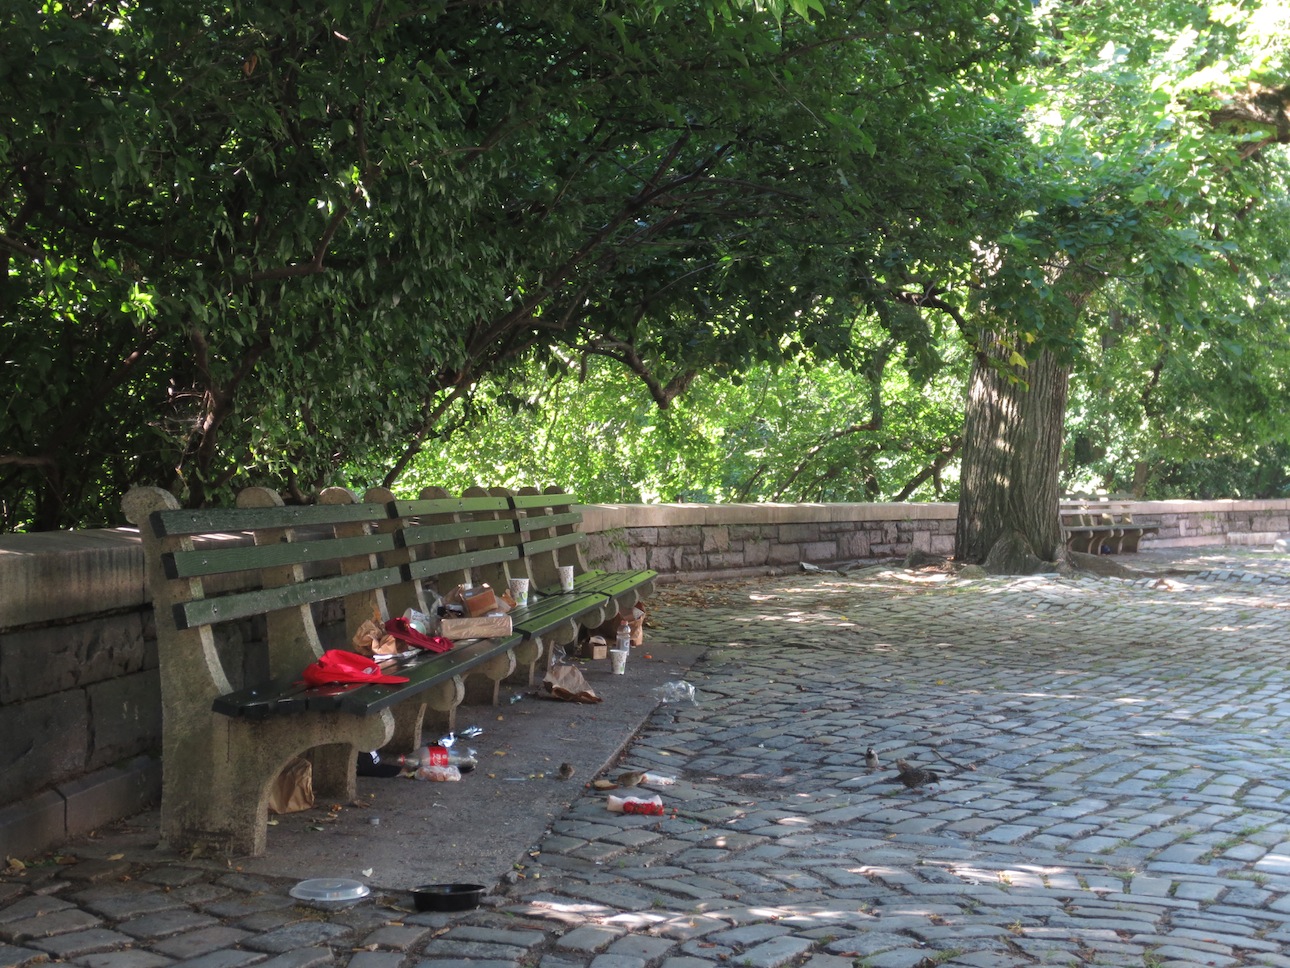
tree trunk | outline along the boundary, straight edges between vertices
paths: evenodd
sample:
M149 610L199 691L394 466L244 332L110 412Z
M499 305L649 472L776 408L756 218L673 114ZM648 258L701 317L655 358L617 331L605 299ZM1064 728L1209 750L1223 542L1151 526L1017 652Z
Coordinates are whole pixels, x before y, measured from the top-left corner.
M959 507L956 534L956 559L966 563L982 563L998 541L1007 535L1020 536L1040 559L1054 561L1061 539L1057 510L1060 459L1070 370L1045 349L1019 375L1025 382L1010 380L1010 368L987 365L979 357L972 375L966 409Z

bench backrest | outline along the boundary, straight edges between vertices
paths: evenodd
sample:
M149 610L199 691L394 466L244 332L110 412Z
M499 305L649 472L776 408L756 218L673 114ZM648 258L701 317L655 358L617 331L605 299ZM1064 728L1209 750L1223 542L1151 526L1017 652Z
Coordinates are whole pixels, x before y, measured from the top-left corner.
M1132 514L1133 500L1102 495L1085 496L1077 495L1063 498L1059 506L1059 516L1063 525L1068 527L1077 526L1101 526L1132 523Z
M251 487L239 493L237 508L184 510L168 492L142 487L131 492L132 519L140 528L149 560L158 569L151 577L161 647L180 650L213 677L217 691L232 689L210 630L214 625L263 615L268 626L264 654L245 663L236 678L267 678L296 673L321 653L313 607L332 600L342 601L347 639L368 619L402 615L408 609L428 612L427 584L443 595L464 581L489 581L500 595L511 577L527 577L541 588L558 582L557 564L572 564L584 571L580 548L585 539L575 497L558 489L511 491L474 488L457 498L438 488L425 489L416 500L398 500L387 488L368 489L361 501L345 488L327 488L314 505L286 506L273 490Z
M573 566L577 574L589 570L582 555L587 536L581 529L582 516L576 496L557 487L548 488L542 491L531 487L522 489L510 497L512 512L523 544L524 554L531 577L538 587L550 587L558 584L558 565Z
M164 691L168 669L185 683L180 689L223 694L234 688L230 679L275 677L297 673L322 651L312 607L330 600L357 601L369 617L372 607L384 609L383 590L397 586L405 578L398 566L381 564L379 557L394 547L394 536L374 530L373 524L385 516L384 508L356 503L344 489L328 489L314 505L285 507L277 494L265 488L248 488L239 493L237 508L186 510L167 492L154 488L135 488L126 498L127 516L140 527L156 616L159 647L168 651L162 666ZM267 626L264 649L238 655L239 668L227 670L211 626L263 615Z

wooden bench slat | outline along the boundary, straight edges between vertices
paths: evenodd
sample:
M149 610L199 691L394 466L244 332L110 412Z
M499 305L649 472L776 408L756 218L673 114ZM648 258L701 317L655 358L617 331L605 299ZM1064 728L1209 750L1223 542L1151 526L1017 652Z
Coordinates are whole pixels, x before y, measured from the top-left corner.
M215 533L233 533L249 530L344 523L380 521L386 518L385 510L376 505L352 504L348 505L309 505L255 508L220 508L160 511L152 514L150 523L156 536L182 536Z
M512 495L508 498L510 507L516 509L525 509L537 507L565 507L577 504L576 496L567 492L535 494L524 494Z
M608 596L597 593L576 593L570 594L557 594L531 601L529 605L515 609L510 613L515 630L527 637L539 635L565 624L579 619L591 612L603 609L608 603Z
M422 692L429 687L463 673L480 664L515 647L520 641L520 635L513 635L505 638L464 640L455 644L454 649L444 653L425 653L406 664L397 664L388 670L393 674L407 676L410 682L403 684L364 684L360 689L344 693L339 700L341 711L367 715L395 705Z
M461 570L479 565L519 559L519 546L509 547L491 548L417 560L402 566L405 570L405 581L417 581L434 577L448 571Z
M174 603L174 622L179 629L190 629L252 616L271 611L310 604L355 593L396 584L405 579L399 567L391 566L352 574L313 579L300 583Z
M339 539L309 540L268 545L245 545L223 548L210 548L166 553L161 558L168 578L197 577L327 561L389 551L395 547L394 535L386 533Z
M515 524L518 530L522 533L544 528L549 528L567 525L576 525L582 523L582 515L578 511L559 514L551 514L538 516L520 517L516 519Z
M580 531L544 538L540 538L527 540L520 546L522 555L529 556L552 551L585 543L586 535Z
M420 525L406 525L401 530L401 544L405 547L442 542L467 537L475 537L514 533L515 529L511 521L503 519L477 519L449 523Z
M341 695L347 692L368 687L361 683L341 684L325 687L308 687L297 675L268 681L218 697L211 703L213 711L232 718L253 719L265 719L272 716L339 709Z
M575 592L585 592L602 594L611 597L628 590L652 583L657 577L657 572L649 569L638 569L615 572L608 572L601 570L594 570L575 575L574 586ZM539 589L539 594L548 595L560 595L558 585L547 588Z
M395 500L382 513L382 517L387 516L400 519L414 518L423 516L490 511L503 511L508 509L507 499L503 497L481 496L470 497L420 499L416 500Z

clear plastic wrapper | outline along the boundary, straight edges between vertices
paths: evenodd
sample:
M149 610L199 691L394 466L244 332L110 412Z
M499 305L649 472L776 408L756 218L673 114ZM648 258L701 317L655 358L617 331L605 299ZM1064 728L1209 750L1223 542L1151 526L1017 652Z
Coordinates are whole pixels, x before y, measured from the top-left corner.
M456 765L437 765L423 766L417 769L413 777L418 780L437 782L446 782L461 781L461 771Z
M696 688L689 682L676 680L667 682L653 690L654 695L658 702L665 703L691 702L697 705Z

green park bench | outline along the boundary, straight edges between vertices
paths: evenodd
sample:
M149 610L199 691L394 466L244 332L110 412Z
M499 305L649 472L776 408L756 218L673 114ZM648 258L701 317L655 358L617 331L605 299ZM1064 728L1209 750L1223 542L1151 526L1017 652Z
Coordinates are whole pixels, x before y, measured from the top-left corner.
M1131 499L1100 495L1070 495L1059 502L1059 517L1064 542L1069 549L1089 554L1120 554L1137 552L1143 535L1159 533L1159 527L1133 522Z
M452 729L456 707L474 695L496 704L503 680L533 682L539 660L553 645L576 638L578 623L598 624L612 605L609 595L588 591L542 597L514 614L511 635L462 641L446 652L383 660L386 670L408 678L408 683L306 685L300 673L321 655L320 615L344 626L344 648L363 620L430 609L428 594L484 575L527 575L527 549L508 495L451 497L442 492L405 502L377 488L360 501L348 490L329 487L312 506L287 506L268 488L248 488L239 494L236 508L184 510L168 491L136 487L122 500L126 516L140 531L157 632L163 715L162 838L172 848L261 855L267 847L267 808L271 785L286 764L308 750L316 795L341 802L355 797L358 752L385 748L416 749L428 710L439 714L439 725ZM263 622L263 631L248 631L247 623Z

